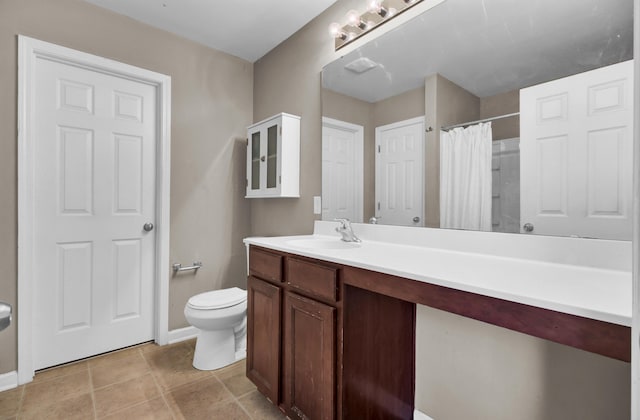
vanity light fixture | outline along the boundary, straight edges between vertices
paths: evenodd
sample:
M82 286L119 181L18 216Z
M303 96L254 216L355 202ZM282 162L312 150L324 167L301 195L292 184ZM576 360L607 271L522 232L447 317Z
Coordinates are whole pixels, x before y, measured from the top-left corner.
M356 10L351 10L347 13L346 20L347 24L332 23L329 27L329 32L335 41L335 51L363 35L378 26L386 22L396 15L423 1L421 0L366 0L366 11L361 13Z

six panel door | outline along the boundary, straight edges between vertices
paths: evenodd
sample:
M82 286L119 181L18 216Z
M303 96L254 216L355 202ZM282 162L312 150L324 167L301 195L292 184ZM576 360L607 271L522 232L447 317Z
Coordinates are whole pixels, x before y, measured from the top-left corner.
M632 229L633 99L633 61L627 61L524 89L520 91L521 130L521 225L523 233L550 235L591 237L606 239L631 240Z
M375 166L376 206L375 213L376 217L381 219L378 223L405 226L424 226L424 202L423 173L424 149L424 120L420 118L400 122L376 128L376 159Z
M40 58L36 64L34 82L35 98L33 107L36 124L34 135L35 164L34 275L34 369L40 369L153 339L154 318L155 232L143 230L143 224L155 221L156 103L156 92L153 86L87 69Z
M350 127L342 127L323 122L322 133L322 220L332 220L336 218L346 218L353 222L362 222L363 217L356 201L356 193L357 189L356 182L356 172L363 169L356 162L356 131Z

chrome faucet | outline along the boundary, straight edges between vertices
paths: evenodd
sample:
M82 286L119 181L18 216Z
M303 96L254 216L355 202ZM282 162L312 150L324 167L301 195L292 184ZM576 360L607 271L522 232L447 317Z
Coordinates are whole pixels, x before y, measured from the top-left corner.
M352 229L349 219L341 218L336 218L335 221L340 222L340 226L335 228L336 232L340 233L342 236L342 241L349 242L362 242L355 234Z

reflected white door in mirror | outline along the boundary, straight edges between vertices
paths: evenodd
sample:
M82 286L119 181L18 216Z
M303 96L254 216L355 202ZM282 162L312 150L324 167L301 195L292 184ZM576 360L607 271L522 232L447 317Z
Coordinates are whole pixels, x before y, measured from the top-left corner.
M323 116L322 137L322 220L333 220L337 218L348 219L354 222L363 222L363 149L364 129L361 125L353 124L329 118Z
M424 185L423 181L424 173L423 169L424 153L424 117L418 117L383 126L376 127L375 181L376 189L376 218L382 224L389 224L405 226L424 226Z
M530 87L521 90L521 227L525 233L631 240L632 228L633 100L633 61L627 61Z

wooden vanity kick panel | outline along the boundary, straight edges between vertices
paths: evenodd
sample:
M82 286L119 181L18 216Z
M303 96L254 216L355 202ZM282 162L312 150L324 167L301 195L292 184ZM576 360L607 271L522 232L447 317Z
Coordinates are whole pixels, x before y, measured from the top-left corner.
M337 268L330 267L317 264L292 257L287 259L287 283L293 288L309 296L316 297L334 302L337 301Z
M249 264L250 274L263 279L279 282L283 281L283 256L252 246L251 245L249 255Z

